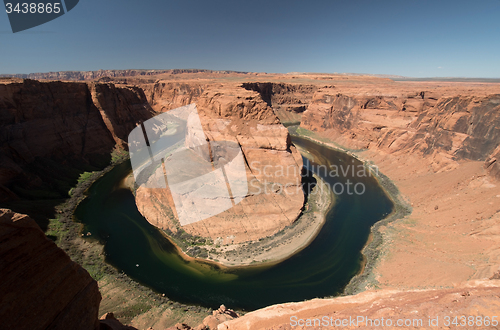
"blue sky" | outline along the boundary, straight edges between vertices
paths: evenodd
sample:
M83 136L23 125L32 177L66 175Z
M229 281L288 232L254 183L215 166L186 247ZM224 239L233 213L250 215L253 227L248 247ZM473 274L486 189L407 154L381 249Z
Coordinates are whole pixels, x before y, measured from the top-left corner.
M409 0L387 1L382 0L316 1L258 1L187 0L177 1L153 0L80 0L79 4L71 11L57 19L24 32L12 33L6 13L0 13L0 73L23 73L72 70L123 69L157 69L190 68L266 72L343 72L399 75L417 77L477 77L500 78L500 0L442 1Z

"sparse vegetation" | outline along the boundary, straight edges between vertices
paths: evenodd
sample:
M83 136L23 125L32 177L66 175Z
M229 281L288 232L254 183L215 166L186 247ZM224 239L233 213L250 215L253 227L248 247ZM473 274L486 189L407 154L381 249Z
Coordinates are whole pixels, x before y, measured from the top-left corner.
M49 225L47 231L45 232L47 237L48 237L52 240L57 244L60 244L61 239L67 235L68 231L67 226L57 218L55 219L50 219L49 221Z
M102 170L89 166L87 171L72 170L68 168L62 168L63 178L65 173L70 173L74 184L72 188L67 181L60 180L60 187L65 181L64 196L70 191L69 198L64 199L57 195L58 199L48 200L25 200L17 203L18 208L25 206L24 210L31 208L38 210L42 209L41 205L48 209L46 214L54 214L55 209L55 217L50 217L43 228L48 238L52 240L70 256L72 260L81 265L98 282L103 299L100 306L100 315L112 311L123 323L129 323L138 315L143 314L154 308L164 311L168 310L172 317L172 325L181 320L190 319L196 324L200 323L209 313L208 309L197 306L190 306L179 303L173 304L169 298L146 287L136 282L123 273L106 263L102 245L92 239L84 239L81 234L82 224L73 221L73 214L76 207L85 197L85 191L99 178L113 168L117 164L127 160L128 152L113 152L111 162ZM208 252L197 246L199 254L203 256ZM195 244L202 244L201 238L195 238ZM43 219L44 213L39 217ZM184 235L184 239L190 238Z

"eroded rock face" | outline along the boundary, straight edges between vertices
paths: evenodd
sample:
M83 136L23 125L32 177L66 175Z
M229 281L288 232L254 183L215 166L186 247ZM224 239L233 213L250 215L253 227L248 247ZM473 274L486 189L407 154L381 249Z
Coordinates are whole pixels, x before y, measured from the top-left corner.
M125 87L116 87L112 84L89 83L88 87L92 96L93 103L98 110L106 126L108 132L110 132L117 146L126 149L127 145L128 134L141 122L151 118L153 114L152 110L142 89L141 88L129 86Z
M490 175L500 180L500 144L486 160L484 165Z
M200 97L207 85L205 84L193 82L181 82L159 81L152 84L141 84L141 88L143 88L148 101L152 108L158 113L167 111L197 102L198 98Z
M223 243L235 243L253 240L272 235L294 222L300 213L305 198L300 187L302 160L300 154L291 144L288 132L279 122L272 110L262 99L258 93L235 87L218 87L205 90L198 100L197 107L204 132L208 141L230 141L240 146L245 160L249 191L246 197L232 208L213 217L182 227L182 229L192 235L208 237ZM155 226L175 232L180 228L173 209L172 199L165 189L151 189L142 187L137 190L136 201L140 212ZM288 190L280 189L287 186Z
M42 159L64 164L72 160L89 163L97 156L106 154L108 158L114 148L126 148L127 135L138 123L152 117L152 111L142 90L135 87L124 87L118 88L111 84L85 83L42 82L25 80L21 83L0 84L0 125L2 129L0 133L0 200L6 201L14 199L17 195L11 191L14 184L22 189L34 189L48 183L44 172L34 171L30 164L38 165Z
M266 82L256 82L252 83L243 83L242 87L248 90L258 91L263 100L270 106L277 110L290 111L298 113L305 111L311 100L314 93L318 88L316 85L300 84L276 83Z
M224 322L228 321L233 320L239 317L239 315L234 311L225 307L225 305L221 305L219 309L213 311L212 315L206 317L203 321L203 326L204 326L209 329L217 329L218 325Z
M5 209L0 209L0 313L1 327L5 329L28 330L44 329L79 330L99 329L98 312L101 297L97 284L84 269L74 262L53 242L48 239L33 220L24 215L18 214Z
M357 149L369 148L389 153L418 153L428 159L433 169L437 171L455 168L459 159L484 160L490 155L494 159L494 151L500 140L500 95L493 95L476 97L470 96L442 97L436 92L401 93L396 90L383 95L357 94L340 94L333 88L324 88L314 94L313 100L307 111L303 114L301 126L310 130L321 132L349 147ZM493 165L492 169L493 173L496 167L492 159L488 166Z
M99 322L100 326L99 330L139 330L134 327L124 325L117 319L116 318L113 313L107 313L101 317Z

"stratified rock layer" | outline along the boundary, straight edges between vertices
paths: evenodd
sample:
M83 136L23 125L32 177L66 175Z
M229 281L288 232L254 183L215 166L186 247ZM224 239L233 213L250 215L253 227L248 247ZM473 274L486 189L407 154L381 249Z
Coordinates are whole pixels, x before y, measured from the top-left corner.
M500 180L500 144L486 160L484 165L490 175Z
M225 243L249 241L272 235L295 221L300 213L304 200L303 192L300 187L302 160L300 155L291 143L287 129L282 126L270 107L264 102L258 93L235 87L207 88L198 99L197 106L203 129L208 141L229 141L239 144L245 159L249 192L243 200L230 209L213 217L182 227L189 234L221 240ZM137 189L136 200L139 210L152 225L175 232L180 229L174 213L171 198L167 190L142 188Z
M64 165L72 160L89 164L97 156L109 156L114 148L126 148L126 143L129 132L140 122L152 117L153 113L142 89L134 87L116 87L112 84L87 83L39 82L25 79L22 83L0 84L0 171L0 201L8 201L16 198L16 191L32 190L44 185L56 185L47 180L49 168L35 171L31 163L39 170L42 160L48 163L53 162Z
M381 95L376 93L339 93L335 88L324 88L315 93L311 104L303 115L301 126L313 131L322 132L339 143L355 149L369 149L382 151L389 154L416 153L428 159L435 171L447 170L457 168L457 161L464 159L484 161L491 155L487 165L494 174L498 171L495 162L498 152L493 152L500 142L500 95L476 96L444 96L438 93L425 91L411 93L394 89Z
M2 329L31 330L43 329L82 330L99 329L98 312L101 297L97 284L84 269L74 262L53 242L49 240L32 219L24 215L19 214L0 208L0 317Z

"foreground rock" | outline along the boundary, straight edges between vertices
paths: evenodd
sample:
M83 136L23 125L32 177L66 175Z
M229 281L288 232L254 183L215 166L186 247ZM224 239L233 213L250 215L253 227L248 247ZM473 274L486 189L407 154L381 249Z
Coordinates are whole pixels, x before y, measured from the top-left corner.
M101 317L99 323L100 321L100 326L99 330L137 330L136 328L129 326L124 325L117 319L115 317L113 313L107 313Z
M173 326L166 329L167 330L204 330L217 329L220 324L240 317L234 310L228 309L225 305L221 305L218 309L213 311L212 315L207 316L202 323L194 327L189 326L188 324L182 323L178 323ZM150 328L147 330L154 330L156 329Z
M97 282L93 280L87 271L70 259L66 253L49 240L34 221L26 215L18 214L6 209L0 209L0 272L1 276L0 287L0 317L2 329L29 330L45 329L76 330L137 330L136 328L122 325L111 312L105 315L99 320L98 315L101 298Z
M216 329L218 326L220 324L227 321L233 320L239 317L237 313L232 310L225 307L225 305L221 305L219 309L213 311L213 315L209 316L208 316L203 320L203 324L206 328L211 329Z
M458 325L462 322L461 316L472 317L476 323L468 325L464 328L475 329L489 328L484 323L486 315L491 328L498 328L498 323L494 327L495 322L491 323L494 318L498 321L500 286L500 281L496 280L471 282L452 289L399 291L392 290L369 291L353 296L349 296L330 299L314 299L306 302L281 304L272 306L249 313L239 318L220 324L217 329L221 330L302 329L340 328L345 329L430 329L444 329L455 328L453 321L454 317L458 317Z
M27 330L46 329L69 329L82 330L99 329L98 313L99 303L101 299L97 284L83 268L71 261L69 257L51 241L47 238L33 220L26 216L14 213L8 210L0 209L0 271L1 275L0 288L0 313L1 327L5 329Z

